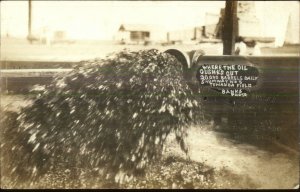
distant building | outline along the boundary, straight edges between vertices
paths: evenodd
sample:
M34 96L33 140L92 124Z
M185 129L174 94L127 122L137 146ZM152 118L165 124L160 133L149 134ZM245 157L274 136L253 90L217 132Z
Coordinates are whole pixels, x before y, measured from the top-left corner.
M255 6L255 2L238 2L237 14L238 20L238 24L236 36L241 37L242 37L247 41L257 41L270 42L274 42L275 38L274 37L262 36L262 25L259 19L257 18L256 13Z
M68 33L66 30L57 28L58 29L52 29L48 27L45 27L41 28L37 31L33 32L33 34L31 38L31 41L34 41L39 42L43 44L47 44L48 45L58 43L69 43L74 42L68 37Z
M223 23L222 18L222 16L224 11L225 10L221 9L221 13L219 14L206 13L205 18L205 24L203 27L203 35L205 38L212 39L221 39L221 28Z
M171 43L175 43L179 42L179 43L187 41L193 41L196 43L204 41L207 41L212 42L221 38L221 27L222 25L221 14L217 14L207 13L206 12L204 25L201 25L180 30L172 31L168 32L167 39L167 41ZM218 42L220 41L215 41Z
M167 41L174 44L176 43L180 43L184 42L193 41L199 42L201 39L203 35L202 32L203 32L203 28L201 27L190 27L192 28L188 28L180 30L169 31L167 34Z
M267 43L274 42L275 38L271 36L262 36L262 25L260 21L256 16L256 13L254 7L254 2L239 2L237 12L237 21L236 26L237 24L235 35L236 33L236 38L241 37L246 41L249 45L255 41L258 41ZM222 39L223 33L224 22L225 12L224 8L222 8L219 14L206 13L205 20L205 24L203 27L203 37L204 37L202 41L205 41L213 39Z
M136 25L130 24L122 24L120 27L116 36L116 40L122 43L128 44L133 43L137 44L142 43L146 43L150 41L150 37L152 29L148 26L144 25L140 25L134 24Z
M300 40L299 31L299 2L293 2L294 6L289 5L290 9L285 11L284 7L285 3L278 4L274 5L270 2L239 1L237 11L236 38L242 37L247 46L253 47L258 42L264 46L270 46L279 47L285 44L299 44ZM218 42L222 39L224 23L224 8L221 9L219 14L211 13L206 13L204 24L186 29L174 31L169 31L167 35L167 40L169 43L189 41L194 40L197 42Z
M278 2L274 3L265 1L261 2L239 1L238 6L238 30L237 35L244 38L248 41L254 41L268 43L272 43L276 47L280 47L286 44L299 44L300 40L299 31L299 2Z
M299 18L299 12L293 11L295 12L291 12L288 16L288 18L287 29L285 35L285 44L295 44L299 45L300 43L299 26L300 19ZM300 8L300 5L298 5L299 6Z

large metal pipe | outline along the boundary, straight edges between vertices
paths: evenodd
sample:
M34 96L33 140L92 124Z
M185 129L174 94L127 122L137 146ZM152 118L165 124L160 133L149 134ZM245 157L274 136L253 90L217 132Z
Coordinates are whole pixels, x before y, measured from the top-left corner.
M196 50L186 51L173 48L175 49L168 49L163 52L168 53L172 55L183 65L184 69L190 69L197 61L199 57L205 54L203 50Z

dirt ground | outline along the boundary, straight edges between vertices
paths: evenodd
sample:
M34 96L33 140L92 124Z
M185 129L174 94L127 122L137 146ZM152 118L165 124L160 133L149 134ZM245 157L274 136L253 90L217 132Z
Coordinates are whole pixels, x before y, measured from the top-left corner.
M1 60L28 60L63 61L78 61L88 59L92 59L96 57L104 57L108 54L114 52L119 51L125 48L135 51L137 50L154 48L162 51L166 50L170 48L175 48L180 49L185 51L194 50L198 50L200 49L204 51L206 55L222 55L222 50L223 48L221 43L201 43L196 45L194 44L183 44L163 46L159 44L146 45L121 45L116 42L110 41L77 41L73 43L63 43L48 45L37 43L30 44L24 39L5 38L1 38ZM263 47L263 44L261 50L261 55L268 56L299 56L299 45L293 46L287 46L280 48L271 48Z
M237 144L233 141L222 136L222 134L212 131L212 125L208 124L194 126L189 128L187 141L190 149L189 153L190 159L194 162L192 165L196 163L209 167L215 170L215 183L207 186L199 186L205 188L247 188L270 189L290 189L299 184L299 162L298 155L294 155L287 153L265 151L249 144ZM1 95L1 109L18 111L23 106L30 104L30 99L25 99L25 95ZM165 158L171 154L176 157L187 159L176 143L174 136L170 135L168 141L164 154ZM150 172L155 175L160 170L169 169L169 167L157 166L151 167ZM135 187L132 185L123 185L127 188ZM182 166L181 162L177 160L178 167ZM93 187L102 187L97 184Z
M222 45L218 44L189 45L180 45L168 46L156 45L156 44L144 46L145 45L120 45L115 42L111 41L76 41L75 43L67 44L63 43L50 45L46 45L38 43L29 44L25 39L9 39L1 38L1 60L34 60L57 61L77 61L96 58L97 57L105 57L107 54L119 51L126 48L135 51L143 49L150 49L154 48L163 51L169 48L178 48L184 50L190 50L205 49L207 54L218 54L222 49Z
M200 162L205 162L207 165L212 166L217 170L225 168L238 175L247 175L253 183L255 183L257 187L262 189L279 188L288 188L295 186L299 183L299 159L295 156L282 153L273 153L262 150L257 147L247 144L237 144L232 141L227 139L220 134L206 128L210 125L204 125L201 127L192 127L189 132L188 142L190 147L190 155L191 159Z

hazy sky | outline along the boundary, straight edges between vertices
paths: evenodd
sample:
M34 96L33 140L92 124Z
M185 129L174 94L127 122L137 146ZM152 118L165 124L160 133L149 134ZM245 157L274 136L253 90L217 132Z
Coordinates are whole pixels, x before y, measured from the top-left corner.
M206 2L188 1L182 2L174 1L160 2L148 1L144 2L138 1L32 1L33 19L33 29L38 30L44 26L48 26L55 29L64 29L68 31L69 35L75 38L110 39L117 31L121 23L142 24L147 24L156 26L163 30L172 30L181 28L198 26L204 23L205 12L214 13L219 13L221 7L225 7L225 3L221 1L213 2ZM11 35L20 36L27 36L28 1L15 1L13 2L1 2L1 29L2 34L8 31Z
M44 27L48 27L54 30L66 30L69 37L73 38L96 39L111 39L116 33L121 23L134 24L146 24L155 26L162 31L168 31L198 26L205 24L205 13L212 13L218 14L221 8L225 7L225 1L169 1L161 2L153 1L32 1L33 21L33 31L37 32ZM295 1L280 1L274 2L268 1L255 1L256 16L261 21L261 34L264 36L284 36L288 24L286 19L291 16L293 32L291 39L299 39L299 2ZM1 35L8 33L12 36L26 37L27 33L28 9L28 1L1 1Z

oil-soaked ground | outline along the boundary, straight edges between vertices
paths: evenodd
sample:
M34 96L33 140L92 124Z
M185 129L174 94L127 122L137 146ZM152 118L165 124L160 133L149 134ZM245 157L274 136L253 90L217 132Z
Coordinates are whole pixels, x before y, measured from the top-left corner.
M55 173L50 173L45 176L35 188L101 188L178 188L178 183L182 182L186 183L185 188L261 188L265 189L288 188L293 188L299 184L299 161L298 154L287 152L278 149L274 146L272 150L266 150L250 144L240 143L230 139L223 133L213 131L213 124L204 124L190 127L187 141L190 149L189 154L190 159L188 159L177 144L174 137L170 134L167 146L164 153L164 159L160 162L150 166L146 171L146 176L140 178L136 181L130 182L117 186L113 184L110 185L101 181L101 177L96 179L83 170L81 179L76 182L68 177L69 170L59 170ZM22 95L1 95L1 108L17 111L21 106L25 106L31 102ZM195 181L200 181L197 183L188 182L191 177ZM161 181L166 179L166 184ZM6 188L10 186L0 186Z

